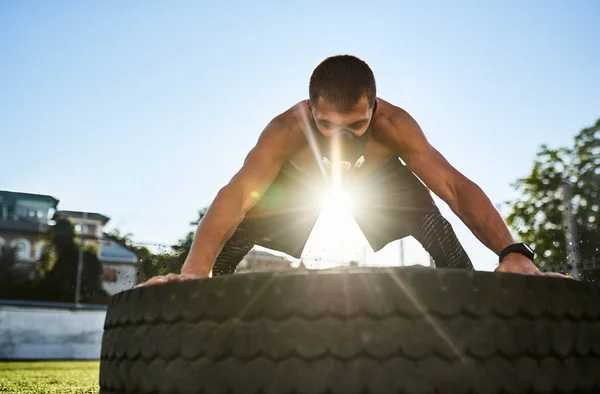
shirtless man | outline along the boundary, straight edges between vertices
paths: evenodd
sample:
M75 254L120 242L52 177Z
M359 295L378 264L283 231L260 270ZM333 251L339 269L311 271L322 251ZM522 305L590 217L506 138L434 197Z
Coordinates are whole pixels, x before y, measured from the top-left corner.
M219 192L197 229L191 251L179 274L154 277L139 286L199 278L233 273L239 262L255 244L275 249L299 258L320 211L322 191L331 185L332 179L342 179L341 184L355 199L353 215L373 249L377 251L390 242L411 235L421 243L433 258L437 267L474 268L447 220L442 217L427 188L440 197L469 228L480 241L500 257L496 271L540 275L541 271L533 264L533 253L527 245L515 242L504 221L481 189L449 164L428 141L416 121L404 110L376 96L376 84L372 69L362 60L350 55L328 57L316 67L310 79L308 100L302 101L274 118L262 132L255 146L248 154L242 167Z

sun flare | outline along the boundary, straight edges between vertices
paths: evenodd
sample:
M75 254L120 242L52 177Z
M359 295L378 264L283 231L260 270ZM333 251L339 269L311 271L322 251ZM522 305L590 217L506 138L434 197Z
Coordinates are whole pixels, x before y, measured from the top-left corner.
M305 257L310 266L314 268L326 268L340 265L346 265L350 260L361 261L363 246L366 241L351 213L352 205L352 197L340 187L333 187L328 193L323 196L322 210L308 241Z
M325 213L333 219L338 219L342 216L351 214L352 203L350 195L343 189L338 186L334 186L325 196L323 204L323 209L322 213Z

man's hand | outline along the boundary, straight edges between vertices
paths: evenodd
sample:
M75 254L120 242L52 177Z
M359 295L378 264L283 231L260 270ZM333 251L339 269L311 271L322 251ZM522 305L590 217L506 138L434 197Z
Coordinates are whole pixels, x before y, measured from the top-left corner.
M170 273L163 276L156 276L151 278L145 282L138 284L133 288L143 287L153 285L162 284L168 282L181 281L198 279L203 278L207 278L210 276L207 274L198 274L186 273L178 274Z
M527 257L517 253L512 253L507 255L496 269L495 272L502 272L517 273L531 275L542 275L552 277L569 278L573 278L570 276L552 272L546 273L541 272Z

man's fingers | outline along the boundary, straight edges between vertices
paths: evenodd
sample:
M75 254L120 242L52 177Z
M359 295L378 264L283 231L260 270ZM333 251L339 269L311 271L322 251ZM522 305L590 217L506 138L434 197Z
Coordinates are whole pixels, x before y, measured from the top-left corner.
M135 286L133 287L136 288L143 287L148 285L152 285L153 284L158 283L161 277L154 277L150 279Z
M146 281L134 286L134 288L144 287L146 286L160 284L168 282L177 281L183 281L188 280L197 279L197 277L192 275L179 275L174 273L170 273L163 276L157 276L153 277Z
M557 277L562 278L573 279L571 275L566 275L558 273L549 272L544 274L549 277Z
M135 288L158 284L163 283L167 280L168 276L169 275L165 276L157 276L153 277L146 281L135 286Z

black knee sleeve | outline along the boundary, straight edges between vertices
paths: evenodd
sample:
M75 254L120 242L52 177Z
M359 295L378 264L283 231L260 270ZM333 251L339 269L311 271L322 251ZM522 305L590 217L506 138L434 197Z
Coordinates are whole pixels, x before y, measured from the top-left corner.
M244 235L244 231L238 229L230 239L225 244L221 252L218 256L213 267L212 274L214 276L229 274L233 274L238 265L250 250L254 247L255 243L250 237Z
M423 216L418 223L413 235L423 246L433 259L437 268L456 268L473 269L473 266L466 252L457 237L450 223L439 213L431 213Z

